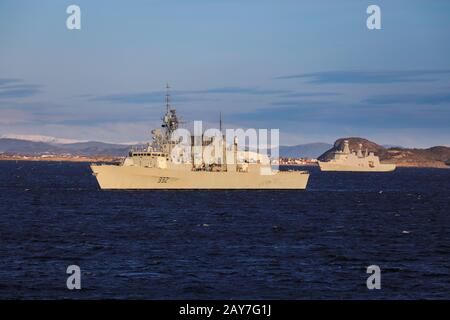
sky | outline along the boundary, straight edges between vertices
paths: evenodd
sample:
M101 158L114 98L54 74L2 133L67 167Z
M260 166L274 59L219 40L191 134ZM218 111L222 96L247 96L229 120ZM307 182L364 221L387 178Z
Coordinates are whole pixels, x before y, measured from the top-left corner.
M450 144L450 0L400 0L293 1L239 0L128 0L0 0L0 134L23 134L46 135L69 139L127 142L150 140L150 130L159 125L164 109L165 84L170 83L173 104L184 121L202 120L211 126L217 125L221 111L226 128L280 128L281 144L290 145L314 142L332 142L341 137L357 136L367 138L381 144L421 147ZM81 8L81 30L70 30L66 27L67 7L73 3ZM366 8L373 3L381 8L381 30L368 30Z

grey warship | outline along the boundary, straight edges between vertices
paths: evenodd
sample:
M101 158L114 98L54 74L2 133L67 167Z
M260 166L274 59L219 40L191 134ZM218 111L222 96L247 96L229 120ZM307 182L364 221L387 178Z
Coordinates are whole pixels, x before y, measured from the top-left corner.
M343 150L338 150L334 152L333 157L330 161L319 161L319 166L321 171L346 171L369 172L388 172L396 170L396 164L388 164L380 163L379 157L372 152L369 153L367 149L363 154L362 149L362 144L359 145L359 149L356 151L350 151L349 145L349 141L345 139Z
M97 180L99 187L104 190L125 189L145 189L149 190L162 189L288 189L300 190L306 189L309 173L305 171L283 171L273 170L270 161L261 161L260 157L252 161L239 161L241 151L238 151L237 140L234 140L229 151L226 141L222 143L222 155L216 163L206 163L206 161L183 161L174 161L173 152L175 145L171 138L174 131L178 129L180 122L176 110L170 104L170 95L168 91L165 98L166 106L166 112L163 118L161 129L152 130L152 141L143 148L131 150L126 158L119 164L91 164L90 167ZM225 161L226 154L232 154L233 161ZM207 145L212 142L202 138L202 145ZM194 150L194 143L192 142L190 147Z

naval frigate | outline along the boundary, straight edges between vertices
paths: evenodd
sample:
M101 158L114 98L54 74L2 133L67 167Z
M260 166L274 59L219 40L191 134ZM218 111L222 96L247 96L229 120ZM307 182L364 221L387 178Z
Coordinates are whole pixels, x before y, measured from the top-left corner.
M226 141L222 143L222 156L216 163L194 160L194 152L191 161L174 161L173 151L175 147L172 137L172 133L177 130L180 122L175 109L170 104L170 96L168 90L165 98L166 106L166 112L160 129L152 130L153 141L140 149L133 148L125 159L119 164L91 164L91 169L101 189L107 190L120 189L251 189L306 189L309 176L308 171L281 171L273 169L270 161L261 161L262 157L253 157L255 161L239 160L242 151L238 150L236 136L229 151ZM211 142L202 138L201 146ZM232 157L234 161L226 161L226 154ZM194 151L194 137L191 141L190 148Z
M319 164L321 171L348 171L371 172L387 172L394 171L397 165L393 164L384 164L380 163L379 157L372 152L369 153L367 149L366 149L363 155L362 148L362 144L359 144L359 149L356 151L350 151L349 145L349 141L345 139L343 150L339 150L335 151L331 160L325 162L319 161Z

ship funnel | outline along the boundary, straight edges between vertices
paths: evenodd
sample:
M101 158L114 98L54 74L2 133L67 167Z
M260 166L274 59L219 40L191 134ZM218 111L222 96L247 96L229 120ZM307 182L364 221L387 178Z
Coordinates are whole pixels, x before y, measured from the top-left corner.
M363 156L362 151L362 145L360 142L359 147L357 152L357 156L360 158L364 157Z
M347 140L345 140L344 143L343 153L348 154L350 154L349 143L349 141Z

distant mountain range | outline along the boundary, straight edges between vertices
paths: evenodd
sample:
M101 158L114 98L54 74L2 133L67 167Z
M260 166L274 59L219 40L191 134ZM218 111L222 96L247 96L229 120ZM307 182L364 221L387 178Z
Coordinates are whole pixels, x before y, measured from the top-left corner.
M442 146L437 146L425 149L394 147L387 148L366 139L357 137L349 137L336 140L333 147L320 156L318 160L327 161L331 159L335 151L343 149L344 140L348 140L349 144L350 150L356 150L359 148L359 144L362 144L362 150L365 151L366 149L370 152L374 152L378 156L382 162L390 163L394 163L400 166L429 167L447 168L450 163L450 147Z
M82 142L87 142L87 141L71 139L58 138L50 136L38 135L31 135L9 134L5 134L0 136L0 139L10 139L21 140L37 142L41 142L53 144L66 144Z
M65 143L51 143L45 142L24 140L5 138L0 138L0 153L23 155L40 155L47 154L62 155L64 154L90 156L121 156L126 155L131 147L130 145L113 144L93 141L87 142Z
M328 150L334 146L327 143L307 143L309 144L304 144L292 146L280 146L279 153L281 157L292 158L302 158L315 159Z
M16 138L11 135L0 137L0 153L23 155L34 155L51 154L60 155L65 154L91 156L122 156L127 154L132 145L116 144L92 141L84 142L73 142L69 139L62 139L44 136L16 136ZM301 145L289 146L280 146L279 153L281 157L304 158L316 158L327 150L331 148L332 144L322 143L310 143Z

